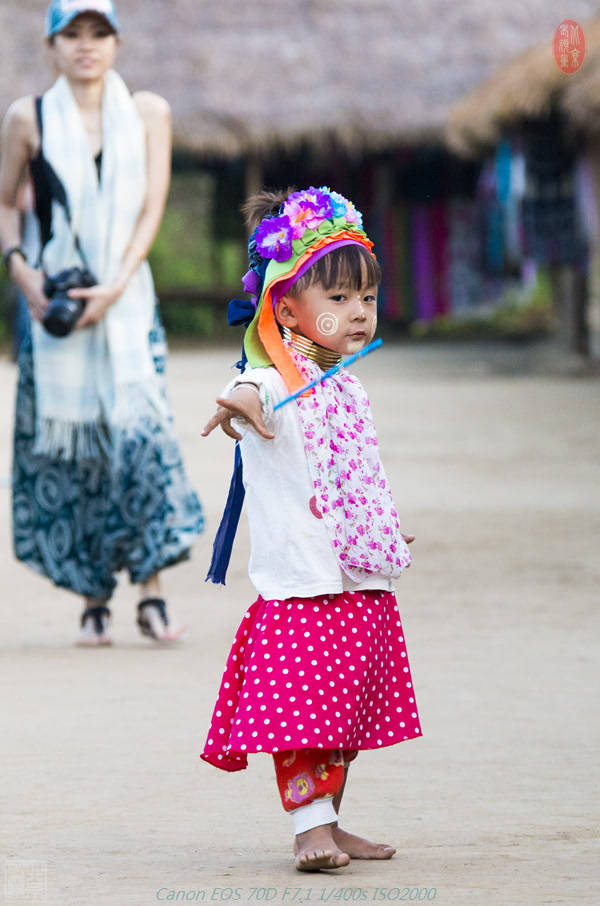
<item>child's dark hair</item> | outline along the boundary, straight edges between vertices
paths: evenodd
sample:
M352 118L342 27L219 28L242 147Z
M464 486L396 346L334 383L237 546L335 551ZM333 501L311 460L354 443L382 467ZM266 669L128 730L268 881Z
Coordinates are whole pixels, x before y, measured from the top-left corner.
M320 283L327 292L337 286L345 286L355 290L368 286L377 286L381 281L381 270L379 264L363 245L348 245L335 249L318 260L293 285L288 291L289 296L296 297L313 284ZM247 227L252 233L264 218L279 215L282 206L292 192L297 191L292 186L278 191L264 190L249 197L242 207Z
M241 207L249 233L253 233L256 228L265 218L278 216L281 208L287 199L289 195L297 190L293 187L289 186L284 190L263 190L248 197Z
M377 261L364 246L356 244L344 246L333 250L316 261L292 286L287 292L294 299L310 286L316 283L320 283L326 292L338 286L360 291L364 287L377 286L381 281L381 270Z

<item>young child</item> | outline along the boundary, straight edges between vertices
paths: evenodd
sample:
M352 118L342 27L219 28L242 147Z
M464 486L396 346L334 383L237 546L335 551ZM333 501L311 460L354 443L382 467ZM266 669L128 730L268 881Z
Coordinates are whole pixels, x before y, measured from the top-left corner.
M312 187L302 192L260 193L244 206L253 233L249 243L251 269L244 279L245 289L255 292L256 312L243 338L247 367L226 389L202 435L206 436L218 425L239 443L251 536L249 575L260 596L245 614L229 655L202 758L225 771L246 769L248 753L271 752L283 807L294 818L296 869L342 868L353 858L388 859L396 852L391 846L375 844L340 829L337 819L349 766L359 750L378 748L420 735L419 719L392 581L412 562L407 545L414 537L403 536L379 454L368 398L359 381L344 369L274 412L275 405L369 342L375 333L380 270L356 208L337 192Z

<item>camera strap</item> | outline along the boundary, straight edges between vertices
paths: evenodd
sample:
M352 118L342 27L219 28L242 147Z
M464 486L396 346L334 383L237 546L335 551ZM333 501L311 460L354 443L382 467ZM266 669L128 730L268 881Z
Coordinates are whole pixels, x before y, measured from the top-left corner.
M91 272L87 258L80 243L79 237L73 230L70 206L64 185L49 161L43 155L43 134L42 97L38 96L34 100L40 140L40 152L31 162L31 173L37 190L35 194L35 208L40 227L40 234L41 244L36 267L41 267L44 249L52 237L52 201L56 201L64 210L66 219L73 238L74 246L84 267Z

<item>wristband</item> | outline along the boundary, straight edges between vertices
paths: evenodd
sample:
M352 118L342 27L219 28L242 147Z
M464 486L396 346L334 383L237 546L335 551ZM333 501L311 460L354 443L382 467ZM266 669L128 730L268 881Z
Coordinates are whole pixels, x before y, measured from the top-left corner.
M21 246L13 246L3 253L2 258L3 263L6 270L10 277L10 259L15 253L20 255L27 264L28 260L25 252Z

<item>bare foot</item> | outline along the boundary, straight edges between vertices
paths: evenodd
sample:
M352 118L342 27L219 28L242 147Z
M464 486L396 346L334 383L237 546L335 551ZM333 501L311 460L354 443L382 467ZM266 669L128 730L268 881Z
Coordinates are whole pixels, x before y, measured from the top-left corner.
M320 825L296 836L294 846L295 866L298 871L317 871L321 869L332 869L344 867L349 864L350 858L347 853L338 848L332 834L332 825Z
M396 850L394 847L384 844L376 844L358 836L345 831L338 827L332 827L332 836L335 843L346 853L353 859L376 859L378 860L389 859L395 854Z

